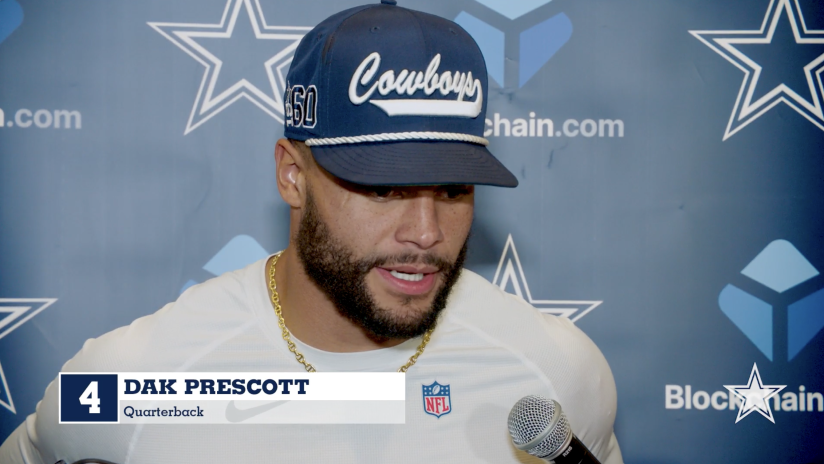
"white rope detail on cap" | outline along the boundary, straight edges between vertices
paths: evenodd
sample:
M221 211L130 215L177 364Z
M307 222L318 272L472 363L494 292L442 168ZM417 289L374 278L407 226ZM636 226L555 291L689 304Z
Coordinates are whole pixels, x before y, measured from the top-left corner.
M468 142L486 146L490 143L488 140L482 137L467 134L457 133L435 132L420 131L418 132L409 132L387 133L345 137L323 138L313 138L307 139L304 143L308 146L338 145L374 142L389 142L415 140L450 141Z

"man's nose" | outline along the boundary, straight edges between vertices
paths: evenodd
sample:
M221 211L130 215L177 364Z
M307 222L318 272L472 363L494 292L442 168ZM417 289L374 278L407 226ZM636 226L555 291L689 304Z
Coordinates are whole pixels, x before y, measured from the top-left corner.
M412 244L423 250L430 249L445 239L440 224L436 201L433 194L423 193L404 201L409 202L403 213L402 223L396 234L396 238L399 242Z

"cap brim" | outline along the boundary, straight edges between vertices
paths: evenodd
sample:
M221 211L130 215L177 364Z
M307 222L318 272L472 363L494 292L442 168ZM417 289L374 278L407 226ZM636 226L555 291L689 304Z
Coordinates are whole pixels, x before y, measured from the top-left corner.
M316 162L334 176L349 182L364 185L427 185L472 184L506 187L517 187L518 181L514 175L495 158L485 146L463 142L428 141L412 141L408 142L387 142L320 146L311 147Z

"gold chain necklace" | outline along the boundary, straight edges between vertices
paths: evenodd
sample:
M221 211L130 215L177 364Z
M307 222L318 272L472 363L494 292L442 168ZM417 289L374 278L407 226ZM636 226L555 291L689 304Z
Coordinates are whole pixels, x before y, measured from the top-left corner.
M286 326L282 313L282 309L279 300L279 295L276 288L275 272L276 264L282 252L279 252L273 257L269 274L269 289L271 292L271 301L278 319L278 324L282 332L282 336L286 343L290 352L293 353L297 361L309 372L316 372L314 366L306 360L303 354L298 351L294 342L292 341L290 332ZM424 333L422 340L415 353L410 357L408 361L396 371L405 373L411 366L415 364L418 358L423 352L430 339L431 335L434 330L434 325Z

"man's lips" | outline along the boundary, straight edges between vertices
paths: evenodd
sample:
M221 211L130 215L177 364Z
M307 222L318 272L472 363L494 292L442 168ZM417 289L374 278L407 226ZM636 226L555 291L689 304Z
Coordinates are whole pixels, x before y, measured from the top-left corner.
M431 291L435 284L438 269L430 266L417 266L405 265L403 266L395 266L379 267L375 268L384 280L388 283L390 288L396 292L406 295L420 295ZM393 274L393 270L396 273L400 273L413 280L407 280Z
M381 266L380 269L385 269L389 271L395 270L396 271L409 274L423 273L424 274L431 274L440 270L437 267L424 265L395 265L391 266Z

